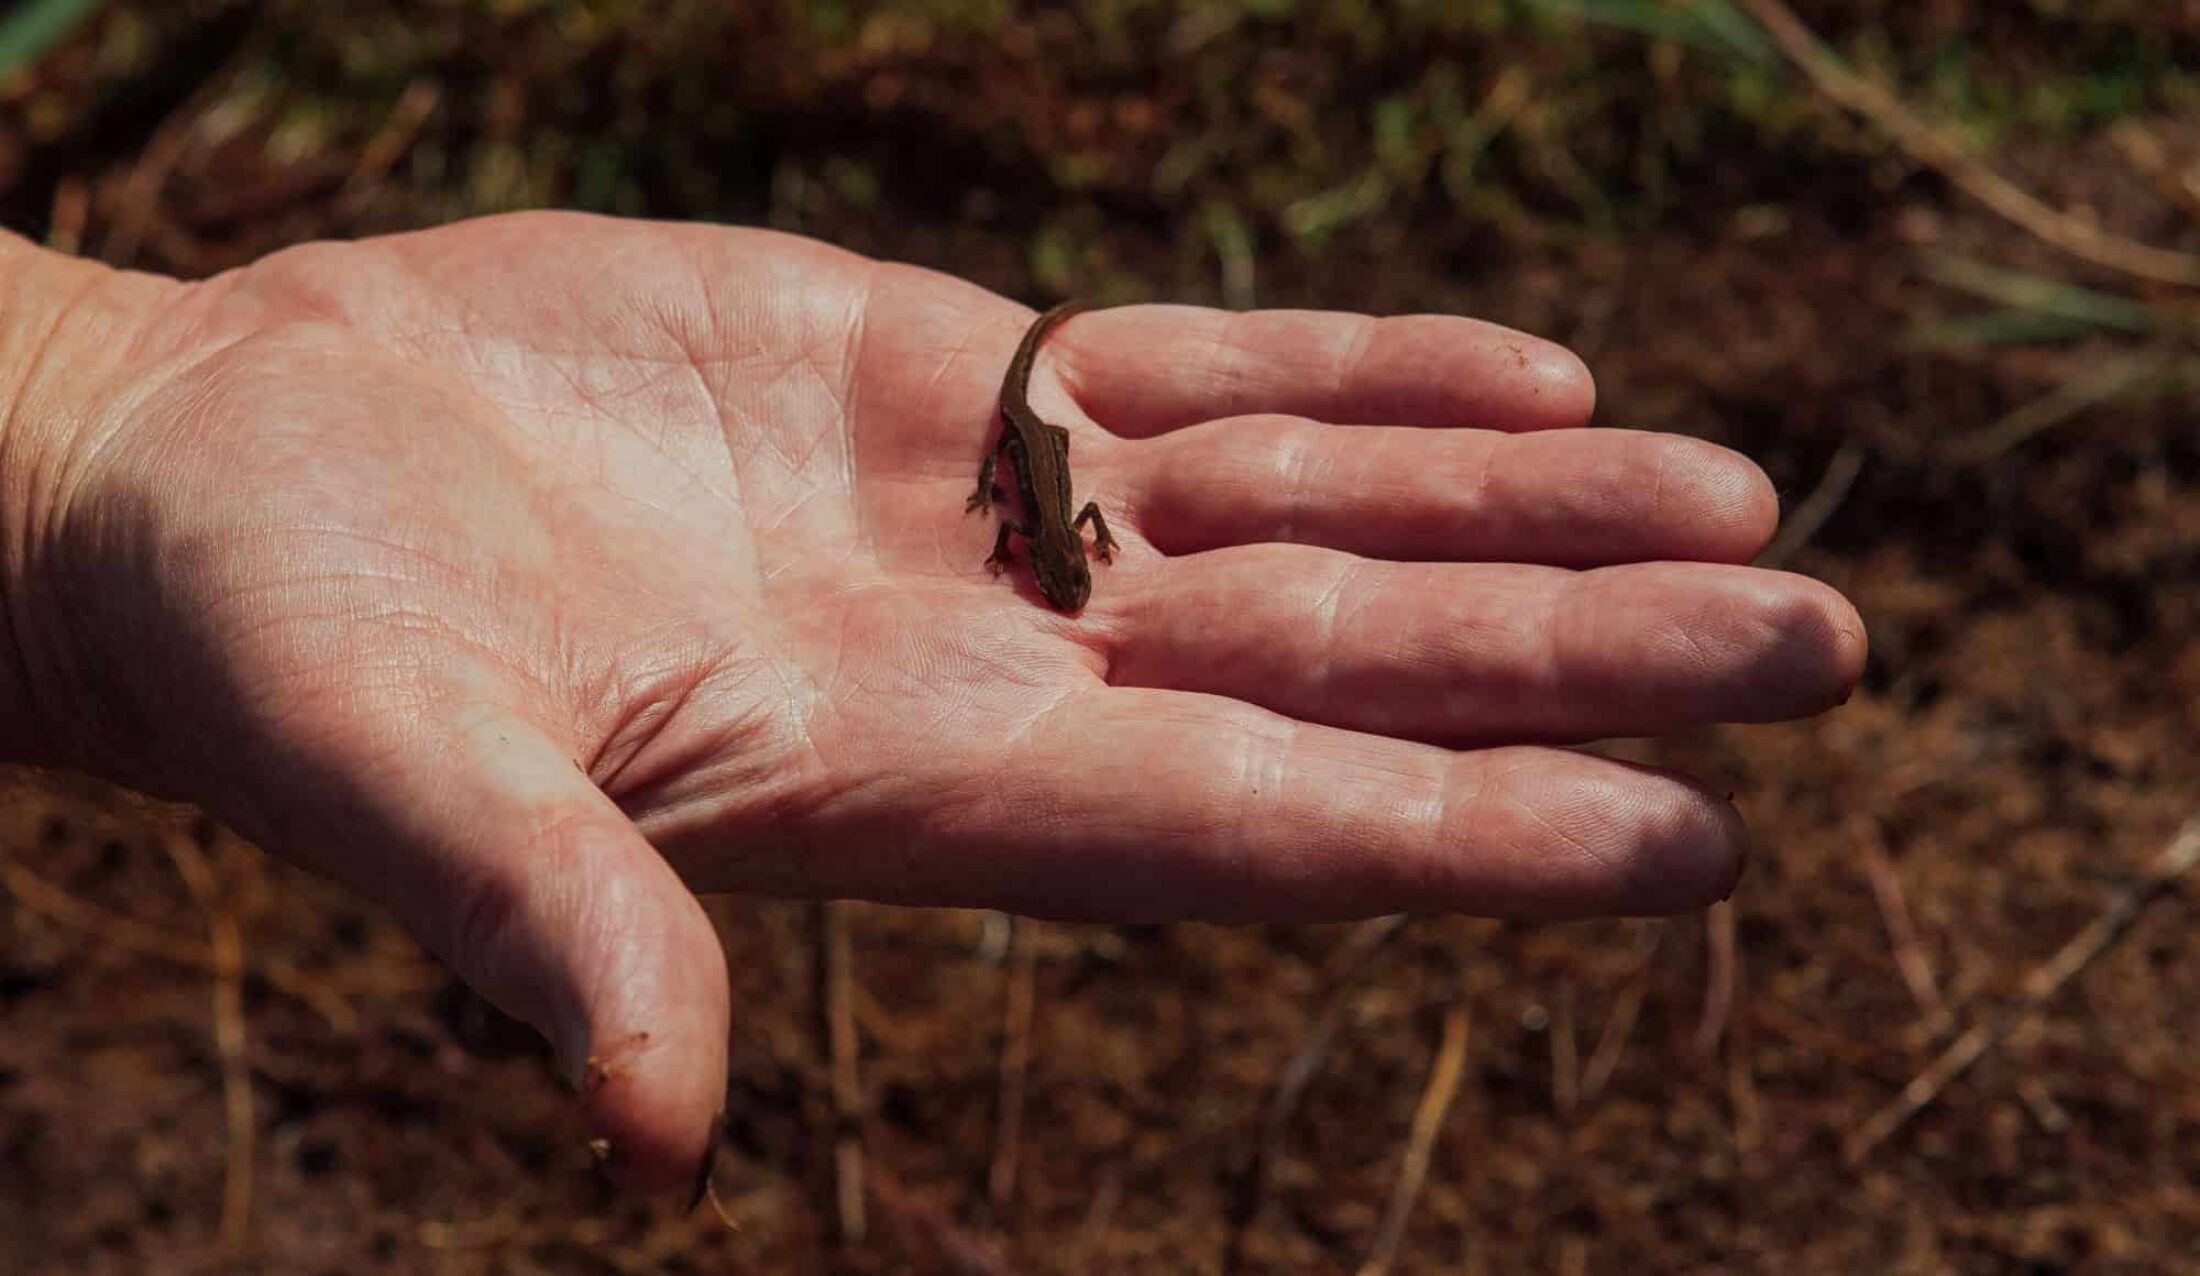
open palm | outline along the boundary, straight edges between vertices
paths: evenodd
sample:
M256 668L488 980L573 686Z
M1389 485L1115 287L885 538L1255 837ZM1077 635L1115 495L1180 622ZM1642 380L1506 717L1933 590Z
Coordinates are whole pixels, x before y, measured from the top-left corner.
M964 283L782 235L536 215L353 245L315 245L165 296L135 339L147 373L107 403L45 554L71 628L51 641L100 672L97 721L144 728L76 739L75 753L139 783L201 800L257 838L383 898L488 996L540 1026L586 1074L592 1115L632 1178L663 1183L692 1168L721 1089L727 1013L722 959L691 887L982 905L1082 917L1306 918L1442 910L1542 916L1687 909L1731 887L1744 839L1728 805L1679 780L1549 745L1818 711L1845 696L1862 660L1862 626L1836 594L1803 579L1747 569L1777 516L1764 478L1738 456L1686 439L1582 429L1593 395L1579 363L1550 345L1469 320L1133 307L1076 317L1041 352L1034 405L1072 432L1077 501L1096 497L1125 546L1077 617L1045 607L1025 574L984 570L994 528L963 502L996 429L999 380L1030 311Z

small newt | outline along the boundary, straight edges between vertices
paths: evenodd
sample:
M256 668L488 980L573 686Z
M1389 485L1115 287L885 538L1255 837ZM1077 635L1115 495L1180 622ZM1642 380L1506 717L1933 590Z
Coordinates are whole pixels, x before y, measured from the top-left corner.
M1070 514L1073 499L1069 460L1070 431L1038 418L1028 400L1028 384L1037 351L1049 332L1087 306L1075 301L1060 304L1040 315L1027 330L1007 370L1000 395L1002 434L981 464L977 487L965 510L979 510L1005 498L1005 492L995 481L997 459L1004 453L1013 465L1026 523L1016 524L1005 517L986 565L997 575L1013 563L1009 537L1020 534L1028 542L1035 581L1050 605L1065 613L1077 613L1089 599L1092 582L1082 530L1089 521L1095 528L1094 549L1103 563L1111 561L1118 547L1096 502L1088 502L1073 520Z

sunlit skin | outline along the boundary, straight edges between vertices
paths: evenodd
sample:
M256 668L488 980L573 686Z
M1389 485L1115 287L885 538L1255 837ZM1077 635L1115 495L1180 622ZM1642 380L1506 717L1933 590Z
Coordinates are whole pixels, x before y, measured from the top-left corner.
M1409 911L1552 917L1694 909L1733 887L1746 839L1732 807L1688 781L1555 746L1819 712L1848 695L1864 655L1863 626L1840 596L1809 579L1748 568L1778 518L1771 487L1745 458L1691 439L1585 428L1595 395L1581 363L1546 342L1467 319L1126 306L1082 314L1048 338L1030 388L1035 412L1071 433L1079 494L1099 496L1122 548L1073 617L983 567L994 527L965 511L972 472L998 432L1001 378L1032 311L960 280L768 232L528 214L361 244L307 246L199 285L117 274L6 243L0 365L14 396L0 436L0 747L200 802L252 838L381 900L476 987L554 1042L627 1183L686 1190L722 1096L729 1017L723 954L692 890L851 896L1097 919L1313 919Z

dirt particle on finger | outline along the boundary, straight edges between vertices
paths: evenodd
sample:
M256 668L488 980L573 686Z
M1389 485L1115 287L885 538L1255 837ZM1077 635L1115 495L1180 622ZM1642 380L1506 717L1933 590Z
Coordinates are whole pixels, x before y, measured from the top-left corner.
M646 1048L651 1040L648 1032L637 1032L614 1042L603 1050L590 1055L585 1063L582 1088L585 1094L594 1094L626 1070L634 1056Z

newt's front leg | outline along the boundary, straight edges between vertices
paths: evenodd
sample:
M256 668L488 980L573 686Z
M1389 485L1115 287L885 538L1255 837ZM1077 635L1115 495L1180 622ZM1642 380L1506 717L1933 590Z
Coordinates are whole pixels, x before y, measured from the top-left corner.
M1005 445L1005 435L1002 445L988 451L981 464L976 488L966 503L966 513L984 508L991 503L997 503L1005 499L1005 492L996 481L996 469L998 458Z
M1110 563L1119 546L1109 531L1106 521L1096 502L1088 502L1073 523L1073 529L1081 533L1088 522L1094 525L1095 532L1094 549L1103 563Z

